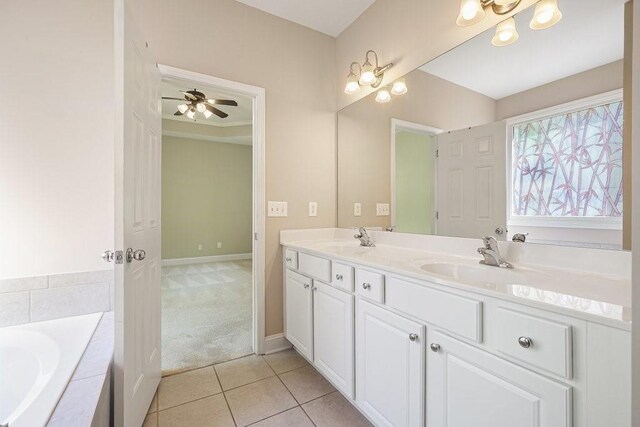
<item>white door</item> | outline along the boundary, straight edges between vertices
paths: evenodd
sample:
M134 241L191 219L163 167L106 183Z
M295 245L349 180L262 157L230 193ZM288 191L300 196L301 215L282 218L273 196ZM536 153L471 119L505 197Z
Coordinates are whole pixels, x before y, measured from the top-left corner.
M459 237L478 238L489 235L501 240L506 239L506 121L445 133L438 135L438 175L437 206L438 212L437 229L438 235Z
M160 193L161 129L160 85L161 77L147 44L137 31L122 0L116 0L116 12L116 135L115 239L116 249L124 251L122 263L115 262L115 304L116 328L114 382L115 426L138 426L142 424L161 377L160 273L161 261Z
M296 348L299 352L310 360L313 360L313 297L311 289L312 280L297 273L287 270L285 284L285 336Z
M357 305L356 336L356 398L359 406L377 426L422 426L424 419L424 349L425 327L358 298Z
M354 393L354 296L317 281L313 281L314 293L313 299L314 307L314 359L317 369L331 380L334 385L353 400Z
M555 382L474 347L470 346L448 336L435 332L429 332L430 347L427 358L427 425L447 427L567 427L572 425L571 401L572 397L571 387ZM431 345L439 346L432 350Z

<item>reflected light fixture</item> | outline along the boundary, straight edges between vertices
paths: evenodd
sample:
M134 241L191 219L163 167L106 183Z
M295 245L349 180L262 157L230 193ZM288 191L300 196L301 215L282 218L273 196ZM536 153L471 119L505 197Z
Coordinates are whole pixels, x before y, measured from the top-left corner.
M533 18L530 23L530 29L539 30L550 28L559 22L562 18L562 14L557 5L557 0L541 0L536 5Z
M402 95L406 93L408 91L405 80L404 78L400 78L393 83L391 91L391 94L396 95Z
M506 46L511 44L518 40L519 36L516 27L515 19L512 17L508 19L499 23L496 28L496 33L491 41L494 46Z
M195 110L191 109L188 110L186 114L188 118L193 119L195 118Z
M361 67L359 63L353 62L350 66L350 71L347 77L347 83L344 92L347 94L352 94L357 92L361 86L371 86L372 88L376 88L381 84L384 77L384 73L394 65L390 63L380 67L377 54L374 50L368 50L365 55L365 61ZM354 66L358 66L358 75L354 70ZM374 62L371 61L371 56L373 56Z
M381 88L377 93L375 99L376 102L381 103L385 103L390 101L391 100L391 96L389 90L385 87L386 88Z
M213 113L206 109L205 110L203 113L206 119L210 118L213 114Z
M181 104L177 106L178 111L183 114L185 114L188 110L189 109L188 105L184 104Z
M196 108L198 112L203 113L208 110L203 102L201 102L197 104Z
M485 12L480 0L461 0L460 12L458 18L456 22L458 26L467 26L472 25L481 21L485 16Z
M344 92L347 94L352 94L358 92L360 88L359 80L353 70L354 65L358 67L361 70L360 64L356 62L353 62L350 67L350 73L348 74L346 86Z

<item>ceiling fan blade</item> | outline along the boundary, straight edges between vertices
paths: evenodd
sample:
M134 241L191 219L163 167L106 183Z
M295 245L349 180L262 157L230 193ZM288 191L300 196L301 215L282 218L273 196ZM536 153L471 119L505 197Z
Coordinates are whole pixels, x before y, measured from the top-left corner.
M228 114L214 107L207 103L205 103L206 108L212 113L217 115L218 117L223 118L229 117L228 116Z
M182 102L189 101L183 98L166 97L162 97L162 99L169 100L173 100L184 101Z
M212 104L217 105L237 106L238 106L238 103L234 100L214 99L215 102ZM208 101L207 101L207 102L211 103Z
M174 116L181 116L184 114L179 111L176 111L174 114Z

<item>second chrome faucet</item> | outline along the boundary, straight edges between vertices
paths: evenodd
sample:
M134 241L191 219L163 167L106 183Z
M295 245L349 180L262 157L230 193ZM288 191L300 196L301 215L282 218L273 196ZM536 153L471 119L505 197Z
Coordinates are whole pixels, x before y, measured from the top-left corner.
M375 247L375 245L371 240L371 239L366 230L363 226L358 229L358 233L354 235L354 238L360 240L360 245L366 247Z
M503 259L499 251L498 244L497 240L491 236L486 236L482 238L484 246L477 249L478 253L484 256L484 260L480 261L481 265L482 264L504 268L513 268L513 265Z

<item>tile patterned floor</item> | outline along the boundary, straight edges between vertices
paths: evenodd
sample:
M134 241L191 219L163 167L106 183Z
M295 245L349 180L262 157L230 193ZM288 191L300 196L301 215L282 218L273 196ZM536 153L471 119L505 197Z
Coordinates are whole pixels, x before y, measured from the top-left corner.
M285 427L290 426L347 427L372 426L369 422L309 364L291 348L285 351L265 356L252 355L215 365L164 377L150 408L143 427L187 427L228 426Z
M205 263L162 267L162 368L164 373L175 373L237 358L252 353L252 264L250 260Z

